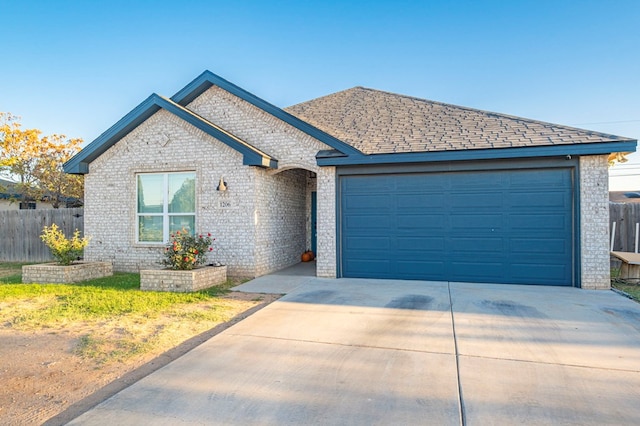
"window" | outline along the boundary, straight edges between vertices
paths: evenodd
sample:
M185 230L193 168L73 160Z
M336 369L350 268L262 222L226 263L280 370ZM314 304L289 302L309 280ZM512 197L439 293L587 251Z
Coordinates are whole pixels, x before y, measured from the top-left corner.
M180 173L146 173L137 175L137 243L166 243L169 239L169 234L184 229L194 234L195 230L195 172L182 172Z
M23 210L24 209L36 209L36 202L20 202L19 205L19 209Z

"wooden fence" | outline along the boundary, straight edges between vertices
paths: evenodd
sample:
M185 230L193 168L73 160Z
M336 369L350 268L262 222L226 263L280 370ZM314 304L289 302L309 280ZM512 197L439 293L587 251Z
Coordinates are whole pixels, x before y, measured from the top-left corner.
M610 239L613 232L615 222L615 234L613 240L613 251L634 252L636 243L636 223L640 224L640 207L640 203L609 203L610 217ZM640 238L640 225L639 225L639 240ZM639 242L639 252L640 250L640 240Z
M84 233L84 208L79 208L65 209L25 210L0 211L0 261L7 262L40 262L52 260L49 250L41 241L40 235L44 226L49 226L54 223L60 227L67 237L71 237L76 228Z
M40 236L43 227L54 223L61 227L67 236L71 236L76 228L84 233L83 208L73 208L71 209L30 210L0 211L0 261L37 262L52 260L49 251L41 241ZM615 221L615 235L613 241L613 251L635 252L636 223L640 223L640 203L610 203L610 233Z

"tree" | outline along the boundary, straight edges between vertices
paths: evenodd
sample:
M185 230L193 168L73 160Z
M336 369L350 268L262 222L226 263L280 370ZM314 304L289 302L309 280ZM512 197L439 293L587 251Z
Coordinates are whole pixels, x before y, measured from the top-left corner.
M26 201L30 198L39 198L40 194L35 184L35 178L34 173L38 159L42 151L42 147L40 143L40 131L35 129L22 130L16 116L5 113L0 113L0 135L2 142L2 150L0 156L0 174L8 178L19 178L15 188L20 195L21 201Z
M16 188L22 202L32 199L40 199L46 196L50 198L54 208L58 208L62 200L67 197L82 199L83 183L82 177L65 174L62 168L63 163L80 150L81 139L68 139L63 135L41 136L42 132L37 129L22 130L17 117L10 114L0 112L0 176L18 180Z
M42 139L43 144L48 148L38 162L38 166L34 174L38 183L38 186L45 196L49 198L54 208L59 208L60 204L67 198L74 198L82 201L84 189L82 176L66 174L63 169L63 164L67 161L80 150L81 139L68 139L63 135L53 135Z

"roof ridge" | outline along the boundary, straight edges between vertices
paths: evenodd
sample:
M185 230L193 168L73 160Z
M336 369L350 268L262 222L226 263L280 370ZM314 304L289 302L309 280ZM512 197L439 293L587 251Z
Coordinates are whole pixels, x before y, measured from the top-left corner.
M523 123L529 123L541 125L545 127L552 127L583 132L588 135L592 135L622 141L633 141L635 139L602 132L566 125L535 119L512 115L504 113L465 106L440 101L436 101L424 98L377 89L361 86L356 86L349 89L342 90L325 96L307 101L311 102L315 100L356 89L379 93L401 98L410 99L416 101L478 113L490 117L501 117ZM292 106L304 104L304 102Z

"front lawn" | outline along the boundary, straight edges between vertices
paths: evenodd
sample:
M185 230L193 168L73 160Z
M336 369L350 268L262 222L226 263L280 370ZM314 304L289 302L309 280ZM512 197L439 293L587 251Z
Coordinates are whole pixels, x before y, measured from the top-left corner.
M238 283L229 281L224 286L193 293L176 293L140 291L138 274L117 273L113 276L74 284L21 284L21 264L0 262L0 357L3 361L0 376L3 390L0 394L0 416L5 424L40 424L69 408L76 414L53 423L62 424L90 407L82 402L90 394L95 399L105 398L206 340L245 315L257 305L265 305L280 296L231 292L229 288Z
M176 293L141 291L139 274L125 273L116 273L112 276L73 284L21 284L20 264L0 264L0 327L21 331L60 330L77 333L79 340L77 351L79 355L95 359L101 362L120 361L129 357L150 352L162 352L193 336L208 330L257 304L255 300L238 300L225 297L233 283L229 280L225 285L193 293Z

